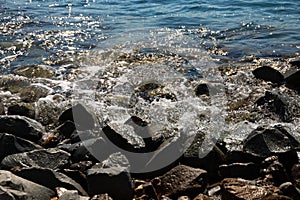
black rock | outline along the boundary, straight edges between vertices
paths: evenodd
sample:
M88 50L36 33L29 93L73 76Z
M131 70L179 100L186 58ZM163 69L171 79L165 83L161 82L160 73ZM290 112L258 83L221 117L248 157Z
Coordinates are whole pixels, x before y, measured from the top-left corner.
M298 188L300 188L300 164L298 163L294 165L291 170L291 176L293 181Z
M7 112L8 115L19 115L28 117L32 119L36 118L35 117L35 108L34 104L30 103L18 103L13 105L12 105L8 107Z
M205 170L199 169L194 168L183 165L179 165L165 174L152 180L152 183L156 190L158 194L164 195L172 199L176 199L179 197L184 195L192 198L197 196L200 193L204 191L207 185L207 173Z
M64 151L57 149L43 149L39 150L35 150L28 152L20 153L9 155L2 160L1 164L1 168L6 169L10 169L14 167L22 167L20 168L27 167L39 167L52 169L56 169L68 164L70 156L70 154Z
M280 83L284 81L284 77L280 72L273 68L268 66L263 66L256 69L252 72L255 77L259 79L266 80L264 81L269 81L273 83Z
M0 100L0 115L4 115L5 113L5 109L3 104Z
M30 151L37 149L41 149L42 147L36 144L29 141L15 136L10 134L0 133L0 162L1 162L3 158L7 156L12 154L25 152Z
M209 89L207 85L208 84L203 83L201 84L200 84L196 87L195 92L196 96L205 95L209 95Z
M61 125L57 128L58 133L66 138L68 138L73 134L76 129L75 124L71 121L67 120L69 121L66 121Z
M250 133L248 136L245 140L243 146L244 151L261 157L267 157L277 153L278 154L288 152L294 149L299 146L299 142L282 127L280 126L275 126L273 127L259 127Z
M260 164L263 160L264 159L259 156L255 155L243 151L239 151L235 150L237 151L231 151L227 152L226 157L226 163L230 164L233 163L246 163L253 162L257 164Z
M265 107L272 112L277 114L283 122L288 122L292 121L293 117L294 117L295 113L299 112L300 108L298 104L292 99L285 95L279 92L273 91L266 91L264 96L260 98L256 101L256 104L260 106Z
M77 170L66 169L62 169L62 170L57 171L60 172L64 174L72 179L82 186L82 188L86 191L88 191L87 183L87 179L85 173L82 172Z
M252 180L258 178L260 174L259 166L257 164L251 163L231 163L233 164L224 165L220 165L219 168L219 172L222 178L243 178L248 180Z
M11 134L31 141L36 142L41 139L42 136L45 131L44 127L38 122L32 119L28 118L24 116L10 115L12 116L0 116L0 122L1 132Z
M127 200L131 200L133 197L133 186L131 177L126 167L113 167L109 168L97 168L89 169L87 173L88 188L88 192L90 196L93 195L106 193L114 199Z
M17 176L8 171L0 170L0 199L7 200L48 200L55 196L55 192L45 187Z
M79 191L81 195L87 195L86 191L82 188L82 186L69 177L64 174L55 171L51 169L50 169L34 167L32 168L26 168L19 170L15 172L16 175L33 182L46 187L50 189L55 190L56 187L62 187L71 190L77 190Z
M298 59L288 62L292 65L291 66L295 67L300 68L300 59Z
M64 122L69 120L75 123L77 129L82 131L87 130L92 130L95 126L95 120L93 115L81 104L78 104L64 111L59 117L59 121Z
M300 89L300 71L298 71L294 73L285 78L286 84L287 87L292 89L297 90L299 91Z
M279 187L281 191L283 194L284 195L292 198L293 199L300 199L300 190L295 187L291 182L284 182L286 183L282 183Z

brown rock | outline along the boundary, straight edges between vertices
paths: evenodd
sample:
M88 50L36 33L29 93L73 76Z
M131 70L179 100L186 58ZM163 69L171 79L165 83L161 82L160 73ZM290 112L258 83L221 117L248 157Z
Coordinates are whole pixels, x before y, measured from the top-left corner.
M152 180L152 182L157 191L159 196L164 195L173 199L177 198L181 196L190 196L188 197L193 198L200 193L203 192L207 184L207 173L205 170L199 169L194 168L183 165L179 165L168 172L162 176L159 177Z

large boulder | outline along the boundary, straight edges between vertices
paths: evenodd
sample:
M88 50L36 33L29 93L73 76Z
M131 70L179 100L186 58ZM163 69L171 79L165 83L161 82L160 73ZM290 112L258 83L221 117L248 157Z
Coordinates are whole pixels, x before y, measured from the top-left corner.
M284 77L280 72L273 68L268 66L263 66L256 69L252 72L255 77L259 79L266 80L264 81L269 81L273 83L280 83L284 81Z
M32 182L17 176L11 173L11 172L0 170L0 199L6 200L48 200L55 195L54 191L51 190L45 187Z
M46 187L50 189L55 190L56 187L62 187L71 190L75 190L79 191L81 195L87 195L86 191L82 188L82 186L64 174L55 171L51 169L33 167L31 168L26 168L18 170L15 174L25 179Z
M21 99L25 102L35 102L41 98L44 97L46 97L51 91L48 87L41 85L31 85L21 89L20 91L20 95Z
M19 115L28 117L32 119L36 118L35 117L35 105L32 103L25 103L21 102L9 106L7 110L7 114L10 115Z
M292 89L298 90L299 92L300 88L300 78L299 80L300 75L300 71L298 71L294 73L285 78L286 84L286 86Z
M41 139L42 136L45 131L45 128L38 122L32 119L26 117L24 116L12 115L10 116L0 116L0 122L1 132L11 134L31 141L36 142Z
M183 165L179 165L165 174L152 180L152 184L153 184L157 192L160 196L164 195L172 199L176 199L181 196L188 196L191 198L195 197L205 190L207 183L207 172L204 170L190 167Z
M0 162L1 162L3 158L9 155L19 153L30 151L37 149L41 149L42 147L30 141L17 137L13 135L4 133L0 133Z
M8 169L15 167L39 167L52 169L56 169L68 164L70 156L70 154L62 150L57 149L53 148L54 149L47 149L35 150L28 152L13 154L6 157L2 160L1 164L1 168Z

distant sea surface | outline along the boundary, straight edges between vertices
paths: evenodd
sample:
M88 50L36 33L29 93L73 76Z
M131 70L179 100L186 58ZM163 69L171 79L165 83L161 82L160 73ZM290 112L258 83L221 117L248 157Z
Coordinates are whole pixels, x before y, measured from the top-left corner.
M269 1L261 0L216 0L212 1L192 0L129 0L123 1L115 0L10 0L0 0L0 73L9 73L18 66L44 64L58 67L71 62L74 57L84 52L97 49L108 48L118 43L126 42L131 37L132 43L144 40L148 42L149 37L164 33L164 41L170 35L173 39L175 32L190 38L189 43L194 48L200 48L210 53L212 57L228 62L241 60L250 57L275 57L282 58L299 56L300 50L300 0L273 0ZM154 44L160 39L156 37L150 41Z

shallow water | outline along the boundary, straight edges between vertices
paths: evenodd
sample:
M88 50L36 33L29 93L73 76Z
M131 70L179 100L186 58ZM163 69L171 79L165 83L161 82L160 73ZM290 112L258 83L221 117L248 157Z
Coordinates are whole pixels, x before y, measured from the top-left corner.
M298 10L300 4L299 0L282 1L276 0L269 2L260 0L250 1L241 0L209 1L198 1L193 0L187 1L172 1L168 0L156 1L147 1L131 0L127 1L105 0L83 0L79 1L63 0L49 0L37 1L33 0L23 1L4 1L0 1L0 56L1 72L8 72L15 67L25 65L47 64L58 67L65 64L75 62L78 54L91 49L101 49L105 46L113 46L115 41L124 42L129 36L140 41L148 37L148 35L156 31L168 33L170 29L191 37L193 41L189 45L209 51L214 57L226 60L238 60L248 57L291 57L299 54L300 42L300 14Z

